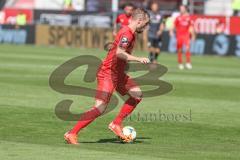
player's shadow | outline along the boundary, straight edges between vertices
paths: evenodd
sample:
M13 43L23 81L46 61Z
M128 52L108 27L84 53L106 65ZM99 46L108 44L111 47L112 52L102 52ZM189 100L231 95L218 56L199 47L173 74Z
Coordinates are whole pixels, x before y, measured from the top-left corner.
M122 143L118 138L108 138L106 139L101 139L97 141L83 141L79 143L119 143L117 144ZM145 140L152 139L149 137L138 137L133 143L133 144L144 143L149 143Z

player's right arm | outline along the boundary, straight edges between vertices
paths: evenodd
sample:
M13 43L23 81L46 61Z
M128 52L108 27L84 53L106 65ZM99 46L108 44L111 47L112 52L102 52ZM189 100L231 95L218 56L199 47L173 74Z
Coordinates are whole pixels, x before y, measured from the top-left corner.
M163 32L165 27L163 23L161 25L160 23L159 29L157 33L157 36L161 36Z
M194 28L194 23L191 19L189 30L189 31L191 35L192 40L195 41L196 37L196 32Z
M120 58L127 61L136 61L141 63L146 64L150 62L148 58L142 57L138 57L128 54L125 50L125 49L118 47L116 53L118 58Z
M150 62L148 58L142 57L137 57L132 55L128 53L128 48L131 47L132 44L134 40L133 41L133 36L127 33L123 33L120 37L121 37L117 45L116 53L117 57L126 61L135 61L145 64Z

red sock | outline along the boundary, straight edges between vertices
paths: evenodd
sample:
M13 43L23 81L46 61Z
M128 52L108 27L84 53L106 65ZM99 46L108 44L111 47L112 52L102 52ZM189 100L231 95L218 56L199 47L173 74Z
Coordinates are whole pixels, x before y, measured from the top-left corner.
M182 52L178 51L178 63L181 64L182 64Z
M130 97L125 103L122 107L119 113L115 119L114 119L113 123L118 124L116 125L120 125L124 119L125 118L129 115L130 115L137 105L141 100L142 99L135 99L137 98Z
M191 63L191 55L190 51L187 51L186 54L186 61L187 63Z
M101 115L101 113L98 108L94 107L93 108L86 112L82 114L82 117L81 115L80 119L70 132L72 134L78 134L78 133L81 129L85 127L97 118L97 117Z

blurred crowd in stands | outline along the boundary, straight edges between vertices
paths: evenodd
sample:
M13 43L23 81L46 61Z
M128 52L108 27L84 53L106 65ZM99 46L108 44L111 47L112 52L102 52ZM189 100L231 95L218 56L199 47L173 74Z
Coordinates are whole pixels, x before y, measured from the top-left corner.
M5 8L24 9L28 9L33 10L38 9L45 10L43 9L50 10L57 10L70 11L96 13L96 14L105 13L112 13L112 3L117 0L56 0L52 1L46 0L0 0L0 8L2 11L0 11L0 24L3 24L4 22L5 13L3 11ZM182 3L186 3L189 7L190 13L199 14L215 15L219 15L219 13L223 13L227 16L240 16L240 0L154 0L159 3L159 8L163 15L170 15L174 18L178 9L178 6ZM9 20L10 24L14 24L23 25L27 24L27 17L26 13L19 10L15 16ZM137 7L141 7L149 9L149 5L153 0L131 0L131 2ZM119 12L122 12L124 4L128 3L129 0L118 0ZM171 18L166 24L166 25L171 24ZM215 10L220 10L217 12L213 11ZM217 7L213 8L214 4Z

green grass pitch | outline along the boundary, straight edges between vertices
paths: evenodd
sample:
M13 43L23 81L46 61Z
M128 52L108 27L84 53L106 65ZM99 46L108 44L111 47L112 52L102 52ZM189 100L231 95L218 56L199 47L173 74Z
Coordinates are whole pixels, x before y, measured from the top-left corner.
M102 159L106 160L119 159L144 160L152 159L157 160L240 160L240 60L235 57L197 56L193 56L193 70L178 71L176 61L176 55L163 53L159 58L159 62L170 69L162 78L172 84L174 88L171 92L165 95L144 99L133 113L142 115L161 112L166 115L181 115L190 116L191 110L191 118L181 119L177 121L173 120L161 119L149 121L133 119L126 121L124 125L130 125L136 128L138 138L135 144L125 144L117 143L113 134L107 128L108 123L114 118L122 103L113 111L97 120L79 134L80 146L70 146L64 143L63 134L76 123L59 120L54 113L55 104L64 99L70 99L75 100L71 109L72 113L79 113L93 105L93 98L81 96L66 95L56 92L49 87L48 80L53 70L66 61L79 55L95 55L101 58L105 56L106 52L98 49L82 49L8 45L0 45L0 160L65 160L69 159L76 160L82 160ZM66 79L66 83L76 85L84 85L94 89L96 84L83 82L86 65L77 69ZM134 54L143 56L147 53L137 52Z

